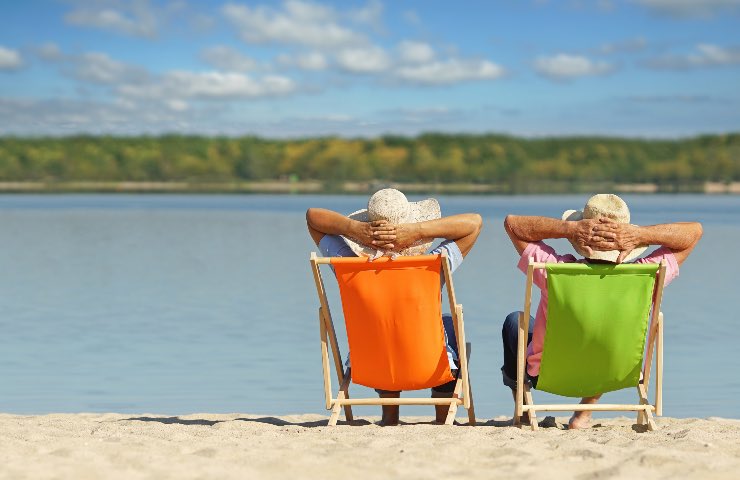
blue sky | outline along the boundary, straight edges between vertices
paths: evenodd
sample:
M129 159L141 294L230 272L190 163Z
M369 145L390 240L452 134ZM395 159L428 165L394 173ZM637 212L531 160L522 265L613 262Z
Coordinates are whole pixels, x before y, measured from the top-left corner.
M81 0L54 1L29 0L0 2L0 134L63 135L79 133L154 134L169 132L229 135L255 134L272 137L294 137L331 134L370 137L388 133L410 135L428 131L459 132L497 132L528 136L557 135L603 135L653 137L675 137L740 130L740 0L569 0L471 1L405 0L287 1Z

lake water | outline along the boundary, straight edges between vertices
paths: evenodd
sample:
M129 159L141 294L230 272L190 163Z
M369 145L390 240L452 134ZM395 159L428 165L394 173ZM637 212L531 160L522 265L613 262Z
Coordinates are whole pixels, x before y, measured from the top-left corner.
M103 412L180 414L198 412L243 412L263 414L322 413L324 408L317 316L318 301L309 267L309 252L315 249L305 229L304 210L315 205L348 213L364 206L366 196L307 196L7 195L0 200L0 413ZM716 416L740 418L740 362L737 356L739 299L736 268L740 268L740 196L626 196L635 223L644 224L695 219L704 223L704 238L682 268L680 277L666 289L663 309L666 318L665 349L664 414L677 417ZM587 196L439 197L444 214L478 211L486 222L476 247L454 277L459 301L465 306L467 336L473 344L471 371L478 417L509 415L513 408L510 395L500 382L501 347L500 326L507 313L522 308L525 277L514 268L517 258L501 225L506 213L558 216L566 209L582 207ZM634 401L634 391L607 394L605 401ZM341 311L330 275L325 274L336 316ZM406 407L401 413L431 415L431 407ZM359 415L378 415L378 408L358 408ZM535 399L548 402L548 395L535 392ZM353 390L360 395L373 393L361 387Z

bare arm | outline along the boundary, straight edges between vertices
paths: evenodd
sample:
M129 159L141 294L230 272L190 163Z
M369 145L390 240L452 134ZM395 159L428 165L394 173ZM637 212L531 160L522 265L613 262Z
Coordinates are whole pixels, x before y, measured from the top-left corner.
M438 238L455 241L463 256L467 255L475 244L482 227L482 219L480 215L475 213L465 213L428 221L407 224L389 225L391 229L377 233L377 238L383 241L392 242L387 244L386 248L402 249L418 241L432 240Z
M609 219L602 218L599 225L594 228L595 248L602 250L620 250L619 264L631 250L640 245L661 245L670 249L680 265L684 262L700 239L703 233L702 225L697 222L680 222L647 226L639 226L615 223Z
M312 238L317 245L326 234L333 235L345 235L356 239L362 243L368 245L374 245L380 248L386 248L388 242L377 239L381 234L389 229L385 221L378 221L369 223L365 222L359 222L341 214L327 209L315 208L309 208L306 213L307 227Z
M588 243L591 237L591 232L599 220L566 221L553 218L537 216L523 216L509 215L505 218L504 226L517 252L521 255L529 243L553 238L566 238L578 244L584 250L590 253L591 249Z

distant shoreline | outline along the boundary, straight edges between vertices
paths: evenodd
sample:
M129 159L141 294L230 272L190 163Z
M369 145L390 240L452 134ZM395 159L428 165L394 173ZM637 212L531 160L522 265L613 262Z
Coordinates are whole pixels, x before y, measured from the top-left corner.
M669 193L724 194L740 195L740 182L725 183L711 182L683 185L660 185L653 183L599 183L535 182L514 187L503 184L439 183L354 182L329 183L320 181L277 181L238 182L184 182L178 181L166 182L40 182L36 181L22 182L0 182L0 193L6 194L43 193L157 193L168 194L198 193L209 194L222 193L245 194L368 194L385 187L397 188L408 193L507 195L514 194L573 194L597 191L608 191L620 193L656 194Z

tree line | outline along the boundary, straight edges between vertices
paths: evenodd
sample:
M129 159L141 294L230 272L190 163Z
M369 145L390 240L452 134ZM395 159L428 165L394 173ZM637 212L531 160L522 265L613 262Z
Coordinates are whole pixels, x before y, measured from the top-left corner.
M320 180L328 185L346 181L495 184L509 186L512 191L521 190L533 182L590 183L604 182L625 183L654 183L660 185L691 185L708 181L727 182L740 181L740 132L671 140L653 140L601 137L522 138L503 135L422 134L416 137L384 136L372 139L352 139L329 137L283 140L254 137L212 137L173 135L133 137L85 136L36 138L0 137L0 181L84 182L91 181L163 182L169 181L216 182L279 180Z

